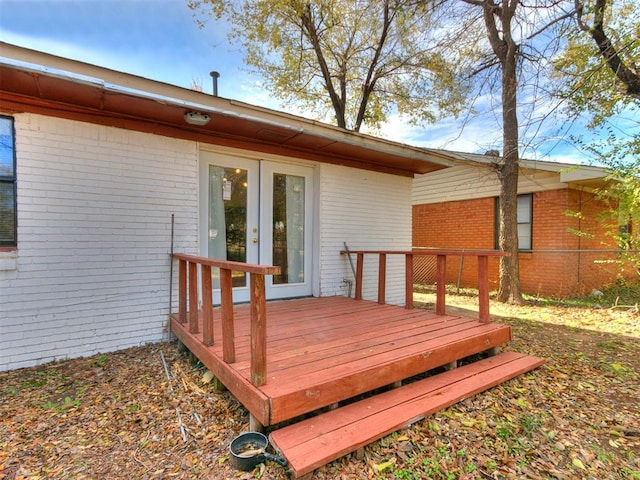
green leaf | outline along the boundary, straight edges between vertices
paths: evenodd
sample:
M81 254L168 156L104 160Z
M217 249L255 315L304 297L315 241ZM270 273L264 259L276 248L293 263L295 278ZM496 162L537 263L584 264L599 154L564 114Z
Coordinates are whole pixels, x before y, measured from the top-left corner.
M374 469L378 472L382 472L391 468L392 468L395 462L391 461L387 461L374 465Z
M574 466L582 470L586 470L586 468L582 461L576 457L577 458L573 458L572 463Z

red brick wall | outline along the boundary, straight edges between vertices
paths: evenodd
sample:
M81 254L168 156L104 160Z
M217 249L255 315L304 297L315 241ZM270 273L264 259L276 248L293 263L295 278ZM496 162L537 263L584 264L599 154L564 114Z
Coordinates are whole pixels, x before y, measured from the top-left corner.
M620 270L614 253L590 252L536 252L536 250L600 250L617 248L614 241L605 234L608 226L602 222L601 214L607 207L590 193L571 189L538 192L533 194L533 253L522 252L519 256L522 292L544 296L564 297L571 294L588 292L595 288L602 288L616 280ZM494 249L495 226L494 198L413 206L413 247L428 247L482 249ZM447 257L447 282L455 285L460 277L461 286L476 287L477 263L473 257L465 257L461 270L460 257ZM435 278L435 260L431 257L416 259L415 276L418 283L432 283ZM490 288L496 288L498 281L498 259L489 259ZM577 235L571 231L581 231L583 235ZM571 211L581 215L567 215Z

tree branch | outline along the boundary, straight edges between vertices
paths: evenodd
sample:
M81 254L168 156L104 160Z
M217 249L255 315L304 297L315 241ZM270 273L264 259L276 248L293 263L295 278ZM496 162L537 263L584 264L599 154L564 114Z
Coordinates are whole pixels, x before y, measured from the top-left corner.
M393 17L390 13L389 5L389 1L385 0L383 19L383 28L375 51L374 56L369 65L366 78L363 84L361 100L354 127L354 131L359 131L364 118L368 102L368 100L374 89L377 79L374 75L374 73L378 65L381 54L387 38Z
M629 65L625 64L620 55L605 31L604 24L605 11L607 6L607 0L596 0L594 11L594 17L593 26L589 27L583 20L584 5L581 0L575 0L577 25L583 31L588 33L592 38L596 44L601 55L613 73L626 86L626 94L636 98L640 98L640 73Z
M342 128L346 128L345 107L345 103L338 94L334 86L330 71L322 50L316 26L313 19L313 13L311 7L311 3L307 2L301 14L301 19L302 25L307 35L318 60L318 64L322 73L323 78L335 112L337 125Z

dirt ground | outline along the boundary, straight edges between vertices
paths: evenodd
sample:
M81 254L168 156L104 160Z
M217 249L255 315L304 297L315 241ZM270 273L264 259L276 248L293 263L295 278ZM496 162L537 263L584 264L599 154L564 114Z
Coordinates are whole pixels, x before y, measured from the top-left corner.
M640 479L640 315L634 310L615 308L516 307L491 303L492 319L512 325L514 339L506 349L544 357L547 365L438 413L368 446L362 459L349 455L316 471L309 479L358 479ZM248 429L248 412L227 392L218 391L204 379L205 372L175 343L144 346L83 359L67 360L35 367L0 373L0 479L151 479L155 478L208 479L287 479L286 470L274 463L258 466L254 472L236 472L229 463L228 445L235 436ZM474 311L473 300L448 298L458 309ZM417 296L429 309L430 297Z

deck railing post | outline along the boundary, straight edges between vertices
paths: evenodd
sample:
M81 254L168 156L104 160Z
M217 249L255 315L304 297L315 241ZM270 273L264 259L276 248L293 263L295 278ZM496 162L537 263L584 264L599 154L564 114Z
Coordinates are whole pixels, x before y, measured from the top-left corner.
M387 255L384 253L380 253L379 256L378 282L378 304L385 304L386 294L386 261Z
M439 315L445 315L446 311L446 302L445 298L446 294L446 255L437 255L436 278L436 313Z
M414 269L413 260L416 255L421 257L427 255L436 257L436 314L441 315L446 315L446 256L475 256L478 260L478 283L479 319L485 323L490 322L489 304L488 257L500 257L509 255L508 253L490 250L440 249L429 248L427 249L414 249L410 251L364 250L345 250L340 254L357 255L357 264L355 274L356 281L355 296L356 300L362 300L364 261L364 256L368 254L372 255L379 254L378 303L383 305L386 300L386 267L388 254L400 254L405 256L405 307L409 309L413 308L413 295Z
M281 270L279 266L260 265L173 253L173 258L179 260L179 313L171 317L172 325L181 333L175 335L184 340L188 340L184 344L197 345L201 352L214 344L214 335L213 280L212 273L214 268L218 268L220 277L220 305L222 341L222 361L228 363L236 363L233 291L233 271L249 274L250 306L251 316L250 325L251 348L250 353L250 381L256 386L265 384L267 372L267 322L265 282L265 276L279 274ZM200 320L202 320L202 338L198 338ZM200 310L199 301L203 304Z
M178 291L179 298L178 315L178 319L180 323L186 323L187 319L187 262L181 258L179 261L179 293Z
M413 307L413 254L408 252L405 256L405 309L412 309Z
M198 277L198 264L194 262L188 262L188 282L189 296L188 301L189 309L188 313L189 321L189 332L193 334L198 333Z
M214 344L213 315L212 288L211 266L202 264L201 267L202 304L203 316L203 342L205 345L210 346Z
M363 282L364 254L362 253L357 253L356 258L357 258L356 265L355 293L355 300L362 300L362 291L363 287L362 282Z
M250 273L250 279L251 301L251 380L254 386L258 386L263 385L266 381L266 309L265 286L265 276L261 274Z
M222 337L223 345L223 360L227 363L235 363L235 340L234 325L233 308L232 285L232 270L220 268L221 304Z
M479 316L479 320L484 323L490 323L489 304L488 281L488 257L481 254L478 258L478 284Z

